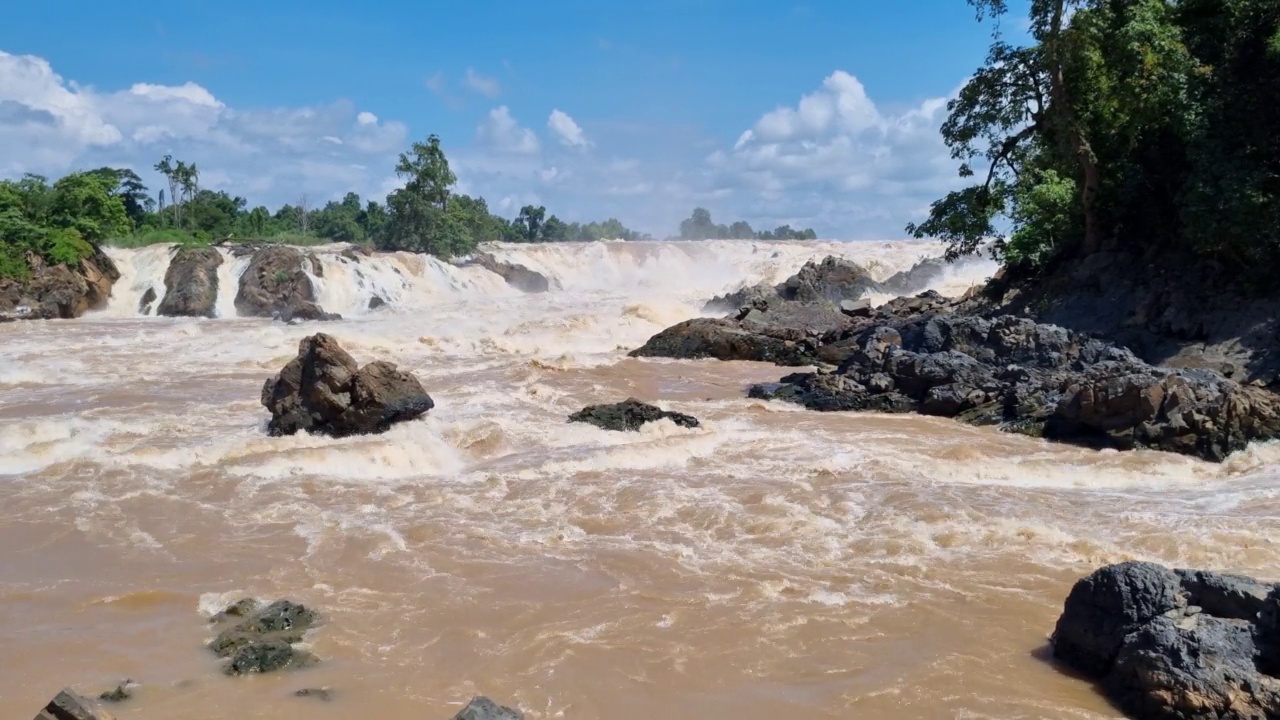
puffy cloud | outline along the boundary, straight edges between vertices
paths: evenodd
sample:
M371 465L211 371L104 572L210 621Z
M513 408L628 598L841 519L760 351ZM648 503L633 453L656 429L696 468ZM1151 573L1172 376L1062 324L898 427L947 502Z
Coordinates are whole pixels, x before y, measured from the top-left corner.
M501 87L499 83L496 79L482 75L469 67L466 71L464 78L465 85L471 90L486 97L494 98L501 94Z
M525 155L537 154L541 148L539 140L533 131L520 125L512 115L508 107L504 105L492 110L477 129L477 137L488 147L498 152Z
M548 120L548 127L558 138L562 144L572 148L587 149L590 145L581 127L567 114L557 109L553 109Z
M305 192L316 198L340 197L346 190L369 191L377 188L407 142L407 128L399 122L384 122L371 112L359 112L347 101L313 107L262 109L232 109L205 88L192 82L174 86L140 83L119 91L102 91L63 79L43 58L0 53L0 175L13 176L27 171L56 176L69 171L103 165L130 167L149 180L154 189L162 186L151 167L166 153L202 167L202 186L251 196L249 201L278 204Z

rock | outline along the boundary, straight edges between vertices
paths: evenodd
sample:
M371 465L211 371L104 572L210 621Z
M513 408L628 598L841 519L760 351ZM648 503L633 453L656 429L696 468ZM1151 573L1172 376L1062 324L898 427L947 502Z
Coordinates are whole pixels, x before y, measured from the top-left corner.
M165 275L166 292L157 310L157 316L215 318L218 293L218 268L223 262L223 255L214 247L184 247L173 256Z
M99 695L99 700L106 702L117 703L130 699L133 695L133 691L139 686L131 680L126 679L115 688L104 692Z
M90 700L81 696L69 688L61 691L35 716L34 720L114 720L114 716Z
M499 705L488 697L478 696L471 700L467 706L454 716L453 720L524 720L524 714L517 710L504 706Z
M778 287L778 293L783 299L799 301L825 301L837 303L843 300L853 300L878 287L867 271L853 262L827 255L820 263L808 262L795 274Z
M762 301L766 305L769 301L781 299L775 287L763 283L750 286L745 286L735 291L715 297L704 305L703 312L712 313L724 313L735 312L745 307L751 307Z
M801 366L813 364L816 360L817 343L806 332L758 324L745 325L737 321L705 318L699 318L680 323L653 336L642 347L629 352L630 357L661 357L683 359L698 359L741 360L767 362L785 366Z
M272 436L291 435L300 431L337 437L385 432L391 425L415 419L434 407L434 402L414 376L385 361L374 361L362 367L329 335L319 333L301 340L298 356L263 386L261 403L273 414L267 429Z
M317 613L304 606L285 600L275 602L263 608L256 608L256 602L243 600L215 617L238 622L222 629L207 646L219 657L231 659L224 669L228 675L240 675L270 672L292 667L304 667L318 662L314 655L294 647L318 621Z
M792 387L761 386L751 396L794 401L815 410L910 410L980 424L997 424L1005 429L1083 445L1121 449L1147 448L1175 452L1220 461L1254 441L1280 438L1280 397L1264 389L1241 385L1210 371L1153 368L1127 350L1060 328L1010 316L988 319L929 310L933 299L917 295L919 311L902 316L880 314L843 334L821 336L816 356L827 362L840 361L835 377L802 373L783 380Z
M366 308L371 311L378 309L387 305L387 302L381 297L376 295L371 297Z
M481 252L473 255L472 262L500 276L510 285L526 293L542 293L551 290L551 283L545 275L530 269L520 264L497 260L491 254Z
M144 293L139 302L138 310L138 314L143 315L150 315L152 311L152 307L157 299L157 294L154 288L148 288Z
M1067 599L1051 641L1055 658L1101 683L1101 687L1130 717L1157 719L1253 720L1280 717L1280 680L1266 661L1280 650L1266 607L1271 598L1280 598L1280 588L1250 579L1196 570L1173 570L1151 563L1131 562L1103 567L1077 582Z
M924 258L907 270L896 273L880 284L882 291L890 293L903 294L921 291L943 276L947 262L941 258Z
M874 311L870 301L866 299L860 299L858 300L844 300L840 302L839 306L842 313L850 317L861 318L870 317Z
M699 421L694 417L684 414L662 410L655 406L643 403L633 397L625 401L610 405L601 405L589 406L569 416L569 422L577 422L588 423L606 430L623 431L636 431L644 424L664 419L669 419L680 427L694 428L699 426Z
M120 277L120 273L109 257L99 247L93 246L93 255L72 266L47 264L39 257L30 253L28 257L29 276L21 281L12 279L0 280L0 314L31 319L67 319L80 317L87 311L104 307L110 296L113 285ZM18 312L21 307L29 308L28 312Z
M331 702L333 699L333 691L328 688L307 688L298 690L294 694L295 697L305 697L314 698L323 702Z
M315 287L303 267L310 265L310 260L295 248L281 245L267 245L253 250L251 261L240 279L235 305L239 316L258 317L275 317L287 322L293 319L337 319L316 305Z

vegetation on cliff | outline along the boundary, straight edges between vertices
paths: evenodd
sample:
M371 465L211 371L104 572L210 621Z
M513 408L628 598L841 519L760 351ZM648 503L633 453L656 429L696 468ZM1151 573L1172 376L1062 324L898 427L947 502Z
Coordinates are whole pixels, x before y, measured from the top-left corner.
M979 181L933 203L928 219L907 229L917 237L941 237L949 243L951 256L974 252L1006 222L1009 232L995 247L1006 261L1037 264L1063 254L1089 255L1108 247L1187 253L1220 262L1256 284L1274 286L1273 263L1280 259L1280 22L1280 6L1272 0L1032 0L1029 19L1030 44L1020 47L1005 40L1000 28L1011 21L1006 0L969 0L980 19L997 22L988 59L951 102L942 133L964 175Z

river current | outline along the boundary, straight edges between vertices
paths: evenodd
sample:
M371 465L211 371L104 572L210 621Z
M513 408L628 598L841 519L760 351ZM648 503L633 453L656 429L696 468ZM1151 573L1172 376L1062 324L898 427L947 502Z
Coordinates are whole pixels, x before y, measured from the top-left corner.
M135 701L112 709L122 720L449 718L474 694L487 694L538 719L773 718L1111 718L1119 715L1088 685L1049 664L1046 641L1073 581L1102 564L1131 558L1272 577L1280 555L1280 447L1254 446L1219 465L1157 452L1097 452L914 415L824 414L744 397L749 383L775 380L788 370L760 364L628 359L626 353L666 326L700 314L703 301L746 282L779 281L827 253L852 258L883 278L941 250L926 242L604 243L492 247L495 256L541 271L556 285L548 294L522 294L488 271L399 253L352 261L331 250L321 253L320 303L347 319L323 325L234 318L233 296L244 260L223 263L217 320L138 316L138 300L150 287L162 292L168 247L110 251L123 273L108 308L74 321L0 323L0 717L28 718L65 684L96 692L129 677L143 684ZM265 436L261 384L295 355L300 338L319 330L332 334L361 362L387 359L417 374L437 403L428 416L380 435L343 439ZM247 678L225 678L207 649L209 613L242 596L295 599L320 609L326 622L307 639L323 663L313 669ZM703 427L685 430L665 421L625 435L564 422L569 412L632 396L701 418ZM995 271L980 261L951 269L934 288L955 295ZM331 686L333 702L292 697L297 688ZM390 306L367 311L375 293Z

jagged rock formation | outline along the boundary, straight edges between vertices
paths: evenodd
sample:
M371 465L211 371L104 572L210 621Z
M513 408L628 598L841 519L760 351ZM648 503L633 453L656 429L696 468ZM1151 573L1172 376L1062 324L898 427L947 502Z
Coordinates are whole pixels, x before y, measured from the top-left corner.
M264 607L249 598L238 602L217 615L212 621L225 626L207 646L219 657L230 659L223 669L229 676L271 672L291 667L304 667L315 664L318 660L308 652L294 647L319 620L315 611L283 599Z
M394 424L415 419L434 407L434 403L415 376L386 361L374 361L362 367L330 336L320 333L301 340L298 354L280 373L266 381L262 389L261 402L272 414L267 431L272 435L291 435L301 431L338 437L385 432Z
M74 266L49 264L33 255L28 258L29 276L24 280L0 279L0 316L31 319L67 319L80 317L87 311L104 307L110 297L113 285L120 277L120 273L111 259L99 247L94 246L94 253Z
M636 431L644 424L664 419L669 419L680 427L694 428L699 426L699 420L689 415L662 410L655 406L644 403L634 398L630 398L625 401L613 404L589 406L569 416L569 422L588 423L606 430L621 431Z

